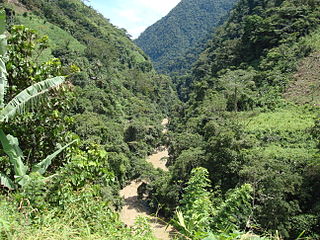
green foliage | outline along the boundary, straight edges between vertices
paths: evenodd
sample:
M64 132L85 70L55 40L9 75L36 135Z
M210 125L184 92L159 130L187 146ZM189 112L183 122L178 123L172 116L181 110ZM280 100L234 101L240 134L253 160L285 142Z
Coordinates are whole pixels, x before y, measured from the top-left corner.
M249 224L252 213L252 197L253 189L248 183L230 192L226 196L224 201L219 196L215 196L207 190L211 186L210 181L208 178L209 172L204 168L200 167L192 170L191 175L180 201L181 207L178 207L173 223L178 230L183 234L194 239L203 239L204 237L212 235L212 237L208 237L208 239L219 239L223 236L233 239L230 236L236 236L235 233L238 229L244 229ZM224 234L220 234L221 230ZM211 234L211 232L216 234Z
M217 29L214 35L200 56L191 73L183 77L181 84L187 104L175 108L169 127L169 166L170 172L167 176L160 179L161 184L151 184L150 201L154 204L158 200L157 206L162 206L165 211L172 211L178 205L181 198L181 190L185 187L192 168L204 167L208 170L211 183L210 190L219 187L222 196L226 196L243 184L249 184L253 187L242 194L247 204L241 204L244 208L237 219L232 212L222 216L221 220L231 220L211 227L216 231L222 231L221 236L217 232L213 232L212 239L227 238L237 233L233 230L246 231L248 228L259 234L266 232L288 239L295 239L305 230L305 237L313 237L320 233L317 229L318 223L315 219L319 216L319 196L316 189L319 185L318 156L318 122L314 127L314 119L318 111L316 99L311 100L316 106L298 106L287 102L287 89L295 85L294 80L299 79L294 93L298 99L304 91L309 93L308 86L315 83L318 75L317 67L317 42L319 15L319 1L293 1L289 0L277 1L251 1L243 0L238 3L223 26ZM296 73L299 62L309 55L308 61L302 62L305 66ZM315 76L310 84L307 76ZM217 206L223 206L222 199ZM229 204L239 202L239 198ZM230 225L232 230L227 232Z
M125 227L118 219L118 215L115 211L121 207L122 202L118 194L119 190L129 179L138 177L150 168L144 161L145 155L158 145L162 135L160 121L168 110L170 103L177 101L169 77L157 75L153 69L145 54L131 42L123 30L117 29L93 9L84 5L82 1L52 1L32 0L20 2L26 6L7 3L8 11L12 12L12 22L26 23L27 27L20 25L9 28L8 58L5 67L3 61L0 68L8 71L7 78L10 86L7 90L6 101L14 99L15 95L25 90L23 95L17 103L23 105L23 101L41 93L40 88L49 85L40 81L58 75L66 75L76 86L69 84L51 92L44 102L34 98L34 104L38 103L35 112L24 111L20 117L12 119L3 126L4 131L19 137L23 151L29 154L24 159L16 141L14 151L12 145L8 148L15 156L1 156L1 169L7 175L1 174L1 181L9 184L9 178L16 174L11 168L12 162L27 181L13 193L4 189L0 191L12 198L12 216L11 227L0 231L0 239L44 239L127 239L154 240L147 221L140 219L133 228ZM61 144L77 138L77 132L83 140L77 146L64 152L57 161L51 162L57 152L46 158L47 154L57 148L62 152ZM33 11L19 15L20 9L26 7ZM16 19L13 10L17 10ZM42 34L48 34L51 40ZM30 175L27 168L32 168ZM36 28L36 32L28 27ZM75 89L75 94L69 92ZM38 87L27 88L31 85ZM40 176L44 174L51 177ZM2 78L4 84L6 79Z
M81 200L77 192L81 193L81 191L91 185L93 189L97 189L94 193L105 198L105 202L113 202L116 206L117 202L116 196L119 186L115 174L121 176L122 172L113 172L108 160L108 153L99 146L97 145L93 145L84 150L78 150L72 153L70 162L63 167L59 172L58 176L53 178L49 186L50 192L50 196L48 197L48 201L55 206L59 206L64 209L69 203L76 202Z
M199 239L203 233L208 231L210 224L210 216L212 209L210 197L211 194L206 190L210 185L210 181L208 178L208 171L203 168L196 168L192 170L191 175L186 187L184 189L184 193L180 202L181 208L177 212L177 219L175 222L183 233L191 237L195 237L195 239Z
M234 233L224 233L216 234L210 233L208 237L207 237L202 240L232 240L236 239L249 240L269 240L274 238L270 238L258 236L252 233L232 232Z
M66 143L71 140L64 138L72 121L69 110L70 112L71 103L74 99L69 86L65 85L60 85L59 89L47 93L46 102L41 98L33 99L30 109L35 110L35 102L37 102L37 111L28 112L24 111L23 115L17 116L8 123L3 126L5 131L11 133L15 136L20 136L21 148L34 157L28 159L32 165L48 156L47 153L59 143ZM35 31L22 26L13 26L9 29L11 34L8 40L8 59L6 62L6 67L8 72L7 79L10 84L5 99L10 100L17 94L25 90L27 94L23 95L25 99L29 98L32 91L41 90L40 87L48 86L52 90L52 83L64 81L64 77L53 78L58 75L69 73L68 69L62 69L59 59L52 59L43 63L36 63L36 60L47 47L47 43L48 39L37 35ZM40 82L46 78L52 79L45 82ZM38 88L28 87L34 84ZM61 160L63 156L58 158Z
M57 26L32 14L33 13L28 13L27 16L17 16L17 23L25 26L30 29L36 29L38 34L42 36L48 36L48 40L47 44L51 47L44 50L41 55L38 59L39 62L45 62L53 58L54 51L64 49L71 51L80 52L84 52L85 46L78 41L74 38L67 32L63 30Z
M35 101L42 95L47 92L52 88L58 87L60 85L64 82L64 77L57 77L39 82L32 85L22 91L10 100L11 101L4 106L4 101L6 92L6 88L8 88L7 74L6 67L3 65L0 73L2 77L1 88L2 90L0 94L1 104L0 121L2 124L9 121L17 115L27 111L31 101ZM23 187L27 184L29 177L27 174L27 168L22 161L23 155L19 145L18 139L10 135L5 135L2 129L0 129L0 139L4 151L9 157L9 161L14 167L14 174L16 182ZM67 145L49 156L41 162L34 166L33 172L37 172L43 174L51 163L52 159L70 145ZM1 184L10 189L14 189L13 181L1 173ZM3 64L5 55L1 55L1 62ZM22 51L25 51L27 48Z
M146 177L150 183L146 188L149 205L170 217L178 206L175 222L178 229L186 235L196 239L265 239L252 233L278 235L291 240L304 233L306 237L317 238L319 234L319 169L317 148L318 124L310 132L317 107L298 107L286 102L283 94L293 80L299 60L318 50L319 1L281 0L241 0L231 13L224 25L215 31L193 69L175 80L186 104L178 103L169 78L155 73L146 55L133 44L123 30L115 28L101 16L78 0L45 1L41 0L21 0L22 5L30 11L17 19L39 29L40 35L24 26L10 28L9 57L6 68L1 62L1 70L8 69L10 88L1 87L2 96L7 91L8 100L31 84L39 84L40 80L58 75L70 75L78 98L72 98L67 90L52 93L47 101L40 106L40 115L26 114L4 126L4 132L12 132L22 140L24 151L33 151L39 138L39 151L25 166L30 166L44 158L59 142L67 142L76 136L67 132L71 129L84 140L79 145L69 151L48 170L57 173L45 182L40 174L32 174L25 187L13 195L15 207L1 202L0 206L8 206L0 233L6 238L41 239L45 238L58 239L153 239L145 220L139 220L135 228L124 228L114 211L122 206L117 192L131 178ZM172 46L181 63L168 62L160 67L184 72L184 66L189 66L200 50L193 51L186 45L198 42L198 49L203 48L205 38L191 29L203 30L192 17L182 22L190 25L178 29L191 34L185 42L175 41L187 54L186 58L178 56L177 45L166 40L161 43ZM154 171L143 159L162 140L161 127L157 125L164 114L168 114L170 104L174 105L166 138L170 154L168 164L170 172ZM187 6L186 11L177 13L177 17L196 12L194 7L203 6L204 22L215 25L220 15L209 14L205 11L215 6L201 2L183 1L163 20L169 20L168 26L175 26L180 22L172 17L180 6ZM2 171L1 180L10 183L5 176L11 174L7 156L0 158ZM156 50L158 57L172 58L167 55L160 56L165 49ZM51 54L61 59L44 62ZM57 33L51 42L41 34L53 35ZM50 160L45 160L40 166L46 169ZM0 82L5 86L6 79L2 73ZM18 202L22 204L19 212L14 211ZM50 23L40 30L43 21ZM52 106L58 106L58 111L52 112ZM47 119L48 126L39 125ZM71 99L77 99L71 109ZM35 125L35 135L29 134ZM26 218L28 223L20 224ZM184 36L179 31L177 37Z
M223 230L232 232L238 229L245 229L245 227L248 227L250 219L252 212L252 198L253 190L252 186L248 184L243 184L240 188L236 188L236 189L228 193L224 202L219 206L215 206L214 214L214 218L211 225L212 229L217 232Z
M85 240L83 239L113 240L122 239L127 240L131 239L136 240L155 240L145 219L139 219L132 229L125 228L121 222L117 219L117 215L102 201L99 198L94 201L90 197L90 189L87 189L87 201L82 202L69 205L69 208L63 211L52 209L38 216L37 225L30 224L28 220L27 212L18 212L13 204L8 200L1 198L0 205L1 214L0 219L0 239L47 239L56 239L61 240L74 239Z
M285 131L304 131L308 129L313 126L313 120L316 114L312 111L307 111L309 110L302 107L299 108L290 106L284 109L279 109L272 112L261 113L255 116L251 117L249 122L247 125L246 130L257 134L257 131L262 131L266 132L271 130L276 132Z
M218 0L204 0L198 1L188 0L180 3L166 16L143 32L139 38L135 41L153 61L155 68L161 72L172 74L176 72L182 73L188 70L197 58L210 35L213 28L221 24L221 20L235 4L235 0L222 1Z

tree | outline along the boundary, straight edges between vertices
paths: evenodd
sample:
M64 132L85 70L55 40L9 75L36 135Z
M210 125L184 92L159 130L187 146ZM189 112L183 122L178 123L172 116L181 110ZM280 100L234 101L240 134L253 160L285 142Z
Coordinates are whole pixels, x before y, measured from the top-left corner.
M30 86L11 99L6 105L5 102L5 95L8 87L7 74L5 63L6 52L5 48L6 40L5 42L4 28L0 35L2 52L0 58L0 124L2 125L8 122L17 115L21 114L30 109L32 105L37 103L42 95L46 93L53 88L55 88L64 83L65 79L64 77L54 77L34 84ZM28 168L22 163L23 155L21 149L20 150L18 139L10 135L6 135L0 126L0 140L4 151L9 157L9 161L14 167L15 181L22 186L25 185L28 180L27 172ZM43 174L51 163L52 159L72 143L58 150L33 167L33 172L37 172ZM10 189L14 189L15 186L12 180L1 172L1 184ZM2 20L2 24L5 25L5 18L3 17L5 13L2 10L0 20Z
M190 179L187 184L187 187L184 188L184 193L180 202L181 208L176 210L176 219L178 219L173 221L181 231L187 235L196 239L201 236L210 229L210 224L211 220L210 217L212 210L212 204L210 199L211 193L207 189L210 185L210 181L208 178L208 171L204 168L200 167L192 170Z

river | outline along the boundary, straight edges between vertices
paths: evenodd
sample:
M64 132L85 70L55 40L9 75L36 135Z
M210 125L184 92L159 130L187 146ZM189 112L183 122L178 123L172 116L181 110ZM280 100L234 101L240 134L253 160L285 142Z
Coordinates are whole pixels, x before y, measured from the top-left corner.
M154 235L157 239L166 240L170 240L170 233L172 229L169 225L169 227L163 222L159 219L153 216L150 210L143 200L139 200L137 190L142 183L134 180L127 186L120 191L120 196L124 197L125 203L120 213L120 218L125 224L129 226L133 226L136 218L139 216L142 216L148 218L151 227ZM161 159L168 156L168 150L163 146L159 148L164 150L158 150L155 154L148 156L146 160L152 164L155 168L159 168L165 171L168 171L165 160ZM161 124L165 127L163 133L167 133L166 126L168 123L168 119L164 119Z

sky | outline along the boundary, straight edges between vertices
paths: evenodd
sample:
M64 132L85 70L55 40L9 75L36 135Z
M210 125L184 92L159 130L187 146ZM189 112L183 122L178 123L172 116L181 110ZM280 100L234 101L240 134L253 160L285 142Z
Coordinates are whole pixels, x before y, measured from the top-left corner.
M132 37L134 39L138 37L146 28L154 23L169 13L169 11L177 5L181 0L90 0L89 5L109 19L111 23L121 28L125 28Z

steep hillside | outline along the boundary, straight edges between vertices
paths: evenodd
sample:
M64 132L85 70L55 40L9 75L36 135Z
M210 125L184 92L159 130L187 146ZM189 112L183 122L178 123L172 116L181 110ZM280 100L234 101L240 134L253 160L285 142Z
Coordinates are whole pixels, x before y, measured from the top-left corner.
M317 189L319 185L319 120L314 121L319 112L318 82L319 70L319 42L318 42L320 7L320 1L272 0L241 0L236 6L229 18L216 32L200 56L188 78L190 82L189 101L183 106L176 106L169 127L169 165L170 173L164 177L158 177L149 187L149 200L155 208L161 206L163 211L170 216L178 205L181 212L175 213L176 219L185 217L184 225L191 236L207 231L216 233L221 226L237 229L250 229L257 232L273 234L277 232L285 239L296 239L301 233L305 238L319 239L320 199ZM202 191L202 198L192 198L195 191L201 187L193 187L197 182L213 192L214 210L210 213L205 213L207 197L210 191ZM208 221L210 226L196 229L192 228L192 221ZM239 190L248 183L254 188L241 194ZM251 196L252 202L246 205L245 194ZM207 169L201 174L195 175L194 170ZM228 211L233 212L233 217L226 219ZM294 102L311 104L296 106ZM223 200L230 201L221 206ZM190 199L198 202L192 205ZM203 214L198 219L196 213ZM202 210L196 210L200 205Z
M169 14L143 32L139 38L135 41L145 52L149 56L150 56L157 70L166 73L179 72L190 67L205 43L212 31L221 21L224 16L226 16L229 11L237 0L229 0L225 1L217 0L182 0ZM188 52L188 57L184 57ZM198 44L200 47L196 47Z
M154 240L146 219L139 219L132 229L125 226L119 219L117 211L121 208L123 202L119 195L119 191L127 182L153 170L144 158L161 142L162 130L161 121L168 111L170 104L176 102L176 97L168 77L157 74L147 56L130 40L125 31L117 28L100 14L79 0L61 0L57 1L35 0L9 0L0 2L1 40L1 99L7 103L14 99L15 115L9 122L1 125L0 174L0 239L135 239ZM6 24L8 29L3 36Z
M130 136L128 142L137 143L144 137L144 132L151 131L149 126L154 124L154 120L168 109L168 102L174 101L174 94L172 90L170 80L164 76L157 75L145 54L127 37L126 33L110 24L104 17L85 5L80 1L60 1L22 0L21 3L30 11L15 15L15 21L38 31L39 35L48 35L50 48L45 51L38 60L47 60L51 57L59 58L65 66L76 66L81 70L71 77L72 83L77 86L79 97L74 110L76 115L75 120L75 132L85 139L92 139L96 142L103 144L116 144L109 142L110 131L120 130L121 135L125 135L127 130L135 132L135 136ZM89 127L90 132L86 131Z

